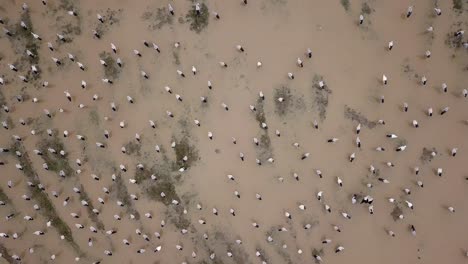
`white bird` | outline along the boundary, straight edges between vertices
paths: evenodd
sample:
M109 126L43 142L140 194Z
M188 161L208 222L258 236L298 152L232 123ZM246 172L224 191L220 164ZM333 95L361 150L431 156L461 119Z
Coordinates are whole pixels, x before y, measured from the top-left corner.
M421 79L421 81L422 85L426 85L427 84L427 80L426 76L423 76Z
M339 177L337 177L337 182L340 187L342 187L343 186L343 182L341 178Z
M406 17L408 18L412 15L413 11L413 6L409 6L407 10Z
M387 76L384 74L382 77L382 83L385 85L387 85L388 81Z
M323 191L319 191L316 196L319 201L322 200L323 195Z
M446 93L448 91L448 87L446 83L443 83L442 86L442 91Z
M430 58L431 56L431 51L427 50L426 50L425 54L426 58Z
M405 150L407 146L405 145L403 145L396 148L397 153L398 152L404 151Z
M406 200L405 201L405 202L408 208L413 209L414 209L414 207L412 203Z

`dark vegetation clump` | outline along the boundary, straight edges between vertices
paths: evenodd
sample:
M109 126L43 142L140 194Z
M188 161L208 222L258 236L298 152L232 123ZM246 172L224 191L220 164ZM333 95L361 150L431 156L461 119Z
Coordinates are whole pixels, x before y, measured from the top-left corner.
M399 217L403 212L401 208L397 205L396 204L392 212L391 211L391 215L394 221L396 221L400 218Z
M119 66L117 65L116 61L109 52L101 52L99 55L100 59L101 59L106 62L107 66L108 67L103 67L104 69L104 74L105 78L112 79L116 79L118 78L121 71Z
M456 37L455 32L450 32L446 34L445 44L447 45L451 48L453 48L457 49L461 47L463 47L463 39L461 36L457 36Z
M175 153L175 159L176 159L172 166L173 170L176 171L183 167L187 169L191 167L193 163L199 160L198 153L197 149L192 145L190 144L189 139L188 137L184 136L179 141L175 140L176 144L174 149ZM182 160L186 155L187 157L187 161Z
M180 197L178 195L176 191L175 186L176 179L172 175L171 169L166 165L157 165L150 169L137 170L136 173L135 178L143 190L148 196L152 200L160 202L167 206L171 204L173 199L174 200L180 201ZM151 175L153 175L157 178L155 180L151 179ZM167 164L168 160L164 160L164 164ZM161 196L161 192L165 194L165 197Z
M271 144L271 140L269 136L266 132L262 132L264 133L260 136L259 143L259 147L257 153L258 157L262 160L264 160L270 158L270 157L273 158L273 152Z
M173 23L173 17L169 12L169 11L166 7L162 7L160 8L159 8L155 11L147 11L143 13L142 18L142 19L147 21L149 23L148 28L152 30L154 30L161 29L164 25Z
M38 40L36 40L30 32L34 32L33 25L30 17L29 10L22 13L18 22L14 28L14 35L10 39L13 48L16 54L20 55L20 59L14 65L20 70L29 73L25 77L29 80L36 80L40 78L41 74L41 70L38 66L39 62L39 47ZM38 69L38 74L33 74L31 70L31 65L36 65ZM21 20L27 25L28 29L23 29L20 24ZM34 54L32 58L26 54L26 50L30 51Z
M0 254L2 255L2 259L3 257L7 262L8 263L16 263L17 261L13 259L11 254L9 252L7 248L1 243L0 244Z
M319 82L323 80L323 76L315 74L313 80L313 84L312 89L313 87L314 101L314 105L319 114L319 117L322 121L326 119L327 108L329 103L329 96L332 92L330 88L329 88L327 84L325 84L323 88L320 87Z
M273 98L275 103L275 111L278 115L282 116L286 115L293 103L292 100L292 96L290 88L286 86L283 86L280 88L275 89L275 93ZM281 103L278 99L283 97L283 101Z
M266 119L264 111L263 99L259 98L257 100L256 108L256 112L255 117L258 123L261 128L262 123L266 123Z
M370 15L371 14L373 10L371 8L368 4L369 3L365 2L362 5L361 10L362 14Z
M59 27L59 32L60 32L66 36L73 35L81 35L82 32L81 27L81 17L80 13L77 17L67 17L69 16L67 13L66 17L62 16L57 16L57 20ZM70 0L60 0L59 3L58 8L65 12L67 12L73 10L77 12L79 12L77 8L75 7L74 2L76 1ZM69 20L67 21L62 21L62 19Z
M130 155L134 155L140 156L141 154L141 144L135 141L131 141L124 145L124 146L126 150L126 153Z
M183 229L187 229L190 225L190 222L185 215L183 211L184 210L182 206L179 205L175 206L176 205L169 207L166 213L171 223L173 223L175 227L179 230Z
M89 217L96 225L97 229L101 230L105 230L104 224L102 222L98 217L98 215L93 212L94 207L92 201L89 197L87 193L86 193L83 185L81 185L80 188L80 195L79 193L80 200L84 200L88 202L88 206L86 207L88 212Z
M197 13L194 7L190 9L186 16L186 21L190 23L190 30L194 31L197 33L199 33L208 26L209 20L209 12L208 8L205 3L201 3L200 6L200 14L197 14Z
M438 151L434 148L428 148L424 147L422 150L422 152L420 158L421 162L426 163L428 163L432 161L434 157L432 156L432 152L438 153L436 152Z
M173 52L174 63L177 65L180 65L181 64L180 60L180 56L178 52L174 51Z
M458 11L461 11L462 13L463 9L463 0L453 0L453 8Z
M102 23L98 21L96 21L97 25L95 29L102 37L109 30L111 26L115 24L119 24L121 16L123 9L119 9L115 10L108 8L106 10L102 10L98 11L104 18L104 23Z
M349 0L340 0L341 5L342 5L345 10L345 11L349 11L350 7L350 3Z
M324 252L323 248L319 249L314 248L313 250L312 248L312 256L315 255L323 257L324 256ZM314 258L315 263L320 263L319 261Z
M350 108L349 106L345 105L344 113L345 117L346 118L361 124L361 125L365 126L370 129L374 128L377 124L377 122L368 120L364 115L354 109Z
M127 187L126 186L121 175L119 175L121 174L117 175L114 184L111 189L111 193L115 198L124 203L126 210L127 213L132 214L134 215L136 220L140 220L140 215L138 211L134 208L133 202L130 198Z
M64 145L61 140L57 135L53 135L55 136L43 138L43 140L39 141L38 145L38 149L43 153L42 158L48 166L49 170L59 173L61 171L65 172L65 177L70 177L74 172L69 163L67 156L67 152L63 157L59 152L63 149L66 153ZM47 150L50 148L54 149L57 153L52 153Z
M6 204L10 203L10 199L9 198L2 188L0 186L0 201L5 202Z
M100 122L99 114L97 110L95 109L94 109L90 111L89 114L90 123L94 124L95 126L99 126Z
M25 150L21 142L15 142L12 148L13 152L18 151L22 153L22 157L17 157L20 163L23 168L23 173L29 182L30 181L37 186L31 189L31 196L37 203L42 209L38 211L47 219L51 221L53 227L56 228L59 234L64 236L66 241L73 247L76 252L81 254L81 250L74 240L72 234L70 227L60 218L53 204L49 198L47 193L44 192L37 187L40 181L37 175L32 166L32 163L27 152Z

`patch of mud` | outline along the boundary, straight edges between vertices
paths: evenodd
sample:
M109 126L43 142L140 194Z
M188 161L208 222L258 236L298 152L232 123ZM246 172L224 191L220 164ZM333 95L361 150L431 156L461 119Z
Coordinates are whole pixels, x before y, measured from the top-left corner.
M366 117L362 114L356 110L349 107L350 106L345 105L344 112L344 114L345 118L346 118L361 124L362 125L370 129L374 128L377 124L377 121L371 121Z

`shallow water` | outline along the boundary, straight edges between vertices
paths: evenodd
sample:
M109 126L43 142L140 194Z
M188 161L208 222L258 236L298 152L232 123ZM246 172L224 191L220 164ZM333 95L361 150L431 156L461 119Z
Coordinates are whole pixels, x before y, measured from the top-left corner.
M68 263L81 254L83 264L99 260L103 263L262 263L313 263L312 252L320 251L324 262L375 263L464 263L468 240L462 226L468 220L466 166L467 99L460 96L467 87L467 50L446 45L447 34L468 27L467 13L454 10L451 1L437 1L444 14L438 17L433 14L434 1L413 1L414 13L409 19L404 18L408 3L368 0L371 11L362 26L357 24L363 1L352 1L347 12L338 1L296 1L270 0L250 1L246 7L239 1L205 1L210 13L208 25L199 33L191 31L185 15L193 8L190 1L174 2L175 16L166 23L156 20L166 13L167 1L49 1L45 8L39 1L27 1L33 29L43 40L20 39L15 42L3 34L0 38L0 75L8 83L0 88L10 112L0 114L1 121L11 119L10 130L1 129L0 148L13 145L12 134L21 136L33 168L59 215L70 227L79 252L60 239L56 229L46 227L47 218L33 209L34 201L25 201L20 196L31 193L25 174L14 167L18 160L14 155L0 153L1 188L12 202L0 208L1 216L17 211L15 218L8 221L3 217L0 232L9 233L10 238L0 238L10 255L17 254L27 263L46 263L54 253L58 263ZM32 152L46 136L49 127L63 143L71 168L83 171L61 180L57 172L43 170L44 159ZM17 79L18 74L27 75L30 65L24 58L24 43L38 43L40 78L26 84ZM195 159L184 173L179 173L171 143L187 138ZM181 205L169 205L150 199L146 191L148 186L162 186L163 181L174 187ZM100 213L98 217L106 229L93 234L88 226L96 226L72 189L81 185ZM105 72L98 55L105 51L124 62L112 85L101 82ZM3 1L0 13L10 30L18 26L21 14L22 1ZM383 119L386 124L370 128L363 124L360 132L361 150L355 144L357 123L344 113L349 106L371 122ZM374 199L374 214L370 215L366 205L351 204L352 194L371 195ZM139 162L160 179L133 183ZM136 132L142 137L138 153L122 154L121 147L135 140ZM394 222L391 213L395 206L386 200L390 197L396 198L405 218ZM262 129L248 105L263 111L268 130ZM125 191L140 198L120 208L115 202L123 198ZM436 149L438 154L429 162L421 159L423 148ZM286 86L291 93L283 103L278 102L277 91ZM55 34L71 28L65 37L73 41L59 44ZM68 16L64 3L72 3L79 17ZM85 66L85 72L67 58L70 52ZM143 46L143 40L157 43L162 53ZM119 190L110 177L114 174L121 175L123 185ZM317 80L323 80L331 93L317 90ZM150 237L150 243L134 232L137 228ZM183 219L189 220L188 233L182 234ZM380 171L377 177L368 172L371 164ZM33 118L25 127L18 123L20 118ZM60 58L63 64L57 68L50 56ZM139 220L129 220L131 211L139 212ZM15 63L20 73L9 70L7 63ZM96 18L96 12L106 17L103 26ZM17 94L30 97L24 102L16 102ZM423 74L429 79L426 87L419 84ZM101 39L93 38L92 29L101 31ZM394 150L402 143L408 146L402 153ZM314 197L320 189L324 194L322 202ZM405 206L405 199L414 203L414 211ZM411 236L409 225L416 226L417 236ZM333 253L339 244L346 248L340 254ZM428 107L434 108L434 117L428 117L426 113ZM388 86L382 85L382 73L389 78ZM447 115L438 115L445 106L451 107ZM47 231L41 238L32 234L37 230ZM334 145L326 142L333 136L340 139ZM436 176L436 168L444 168L443 177ZM352 214L352 220L343 219L341 212ZM53 118L44 117L44 108L53 113ZM442 93L441 84L448 83L448 93ZM265 101L257 101L260 90L265 94ZM49 40L56 49L53 53L46 47ZM110 42L118 47L117 54L112 54ZM425 50L432 50L431 59L424 58ZM304 68L296 66L298 56L303 60ZM323 209L325 203L332 207L331 215ZM25 215L34 216L34 222L22 220ZM395 41L394 49L388 51L387 42ZM398 139L385 138L388 133L398 134ZM112 258L102 254L105 249L112 250ZM242 54L235 49L238 43L245 48ZM403 112L403 102L409 103L409 112ZM338 188L337 176L343 180L345 186ZM323 238L331 238L332 244L321 244ZM133 54L133 48L141 51L141 59ZM80 89L81 79L87 82L87 89ZM457 147L457 157L451 157L450 150ZM125 164L128 172L120 172L119 164ZM61 193L58 199L51 195L52 189ZM177 76L176 69L182 70L187 78ZM412 170L416 165L421 169L418 177ZM66 207L61 204L68 195L71 199ZM391 238L385 230L393 230L397 237ZM110 102L117 104L117 112L111 111ZM162 252L152 253L159 244L163 246ZM98 148L94 142L103 142L107 148ZM418 179L424 182L424 189L415 185ZM388 185L378 181L379 177L389 179ZM76 229L75 223L84 224L85 230ZM294 72L294 80L287 79L287 72ZM420 127L415 129L410 122L418 120ZM351 164L348 159L352 152L357 156ZM141 77L141 69L149 75L149 80ZM76 140L76 135L85 135L86 141ZM435 28L432 34L424 32L431 25ZM212 215L212 207L218 208L219 216ZM216 20L211 12L218 12L222 19ZM69 103L63 91L73 94ZM69 138L62 138L64 129L70 132ZM333 224L342 227L340 233L333 230ZM312 59L306 57L307 48L312 50ZM74 163L77 158L84 163L80 168ZM91 173L100 176L100 181L92 180ZM69 216L73 212L80 214L79 220ZM105 234L110 228L118 231L113 235ZM157 129L151 128L148 120L154 120ZM14 231L21 235L17 240L11 238ZM48 88L41 87L41 81L49 81ZM305 212L297 208L301 203L307 206ZM454 206L456 213L449 213L447 206ZM13 181L14 188L7 188L7 180ZM172 94L165 92L164 86L171 86ZM175 94L182 95L183 102L176 101ZM134 104L127 103L126 96L133 97ZM104 130L110 131L110 139L104 138ZM310 153L309 159L301 160L303 153ZM103 186L111 190L109 196L102 191ZM136 254L139 248L146 248L145 254ZM193 123L194 118L202 122L199 128ZM292 214L291 221L283 215L286 211ZM88 237L93 239L93 247L87 246ZM124 245L121 239L129 239L131 246ZM224 61L229 67L220 68L219 61ZM190 73L193 64L197 69L197 75ZM213 83L212 91L206 86L209 79ZM239 152L245 153L245 161L240 161ZM261 141L258 147L253 142L254 136ZM303 226L309 223L314 227L305 231ZM254 162L258 156L262 161L261 167ZM29 247L35 247L35 254L28 254ZM378 146L385 147L385 152L376 152ZM314 130L313 121L318 120L319 128ZM403 188L411 189L411 196L404 193ZM205 105L200 100L200 96L208 97ZM229 105L229 112L223 109L221 103ZM169 118L165 111L171 111L175 118ZM155 145L160 145L161 153L155 152ZM121 216L121 222L114 219L115 213ZM314 172L322 170L322 180ZM199 219L206 220L206 225L198 224ZM154 232L161 233L161 240L155 237ZM98 196L107 202L99 205ZM228 214L233 207L237 216ZM378 102L384 94L385 104ZM143 216L151 212L152 220ZM389 160L396 166L386 167ZM263 257L254 256L258 249ZM214 252L215 262L208 258ZM93 94L101 98L93 102ZM261 202L254 197L261 193ZM288 232L277 231L284 226ZM125 120L125 128L118 127ZM180 252L176 244L184 246Z

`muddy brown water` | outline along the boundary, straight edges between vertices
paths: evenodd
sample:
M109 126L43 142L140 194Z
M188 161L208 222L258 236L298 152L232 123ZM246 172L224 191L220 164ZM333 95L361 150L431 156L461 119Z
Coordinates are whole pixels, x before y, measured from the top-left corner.
M70 227L77 248L61 240L56 228L46 228L47 216L33 209L34 200L26 201L20 197L31 192L26 175L14 167L18 160L13 153L0 155L5 164L0 167L1 187L10 202L0 208L1 220L0 231L11 235L0 240L10 255L19 255L25 263L49 263L53 253L58 263L71 263L77 255L84 264L99 260L103 263L259 263L313 263L312 252L321 252L324 262L375 263L465 263L468 238L464 225L468 219L466 167L467 100L461 96L468 82L466 49L446 45L447 34L468 27L466 0L462 11L453 9L452 1L411 1L415 11L409 19L403 18L409 3L398 1L366 1L371 10L362 26L356 25L364 1L351 1L347 12L339 1L298 1L270 0L250 1L246 7L239 1L204 1L209 10L208 23L199 33L191 30L186 15L193 7L190 1L171 2L175 10L175 17L167 17L167 1L50 1L45 7L38 1L27 1L33 29L44 40L38 41L25 36L14 42L2 33L0 40L0 75L8 83L0 87L5 103L11 111L0 115L2 121L10 119L10 130L1 129L0 148L13 145L12 135L20 135L34 169L58 215ZM70 166L76 171L75 159L82 160L81 174L73 173L62 180L55 171L42 169L44 160L33 152L44 138L49 127L64 144ZM129 182L135 175L139 163L173 187L180 205L166 205L149 197L145 191L150 184L157 186L163 181L148 180L135 184ZM185 172L179 173L171 143L186 138L197 157ZM21 50L31 41L38 44L40 77L25 84L17 78L17 74L28 75L30 65ZM18 28L23 1L3 0L0 15L9 30ZM102 82L105 72L99 61L101 52L109 52L113 59L121 58L124 66L115 73L112 86ZM106 228L95 234L88 227L97 225L72 189L82 187L100 213L97 218ZM357 121L351 119L346 110L352 109L368 122L384 119L386 124L373 126L362 124L360 150L355 145ZM375 214L369 215L367 206L350 204L352 194L373 195ZM136 132L142 137L137 153L122 154L121 147L135 140ZM249 104L263 110L268 130L262 130ZM289 90L287 106L279 106L275 97L284 86ZM395 221L391 214L395 206L387 201L395 197L405 217ZM120 207L115 203L125 194L136 194L140 199ZM385 185L368 171L371 164L379 170L379 176L391 182ZM437 150L436 158L422 160L423 148ZM66 57L70 52L87 68L82 71ZM317 75L324 80L329 92L317 91ZM142 40L159 44L161 54L143 45ZM117 188L111 174L121 175L123 185ZM256 104L260 90L266 95L261 108ZM69 42L56 42L56 33L63 33ZM137 235L135 228L150 236L150 243ZM436 17L433 11L435 3L443 10L442 16ZM6 63L16 63L20 73L11 72ZM57 68L50 56L60 58L64 64ZM96 12L105 16L104 26L97 21ZM75 8L79 17L67 15L68 8ZM389 77L389 85L382 86L382 73ZM400 137L392 141L384 136L393 132ZM101 39L93 38L92 29L101 31ZM394 151L401 143L409 146L402 152ZM442 117L438 112L447 105L450 111ZM393 51L386 49L389 40L396 42ZM429 79L425 87L419 83L423 74ZM405 199L413 202L415 210L405 207ZM32 120L27 126L19 124L19 118ZM315 197L319 190L325 194L321 203ZM334 254L338 244L346 247L342 253ZM295 64L298 56L305 63L302 69ZM340 139L334 145L326 142L332 136ZM53 118L44 117L43 109L53 112ZM345 182L341 189L335 182L338 176ZM431 59L423 58L425 50L432 50ZM254 146L253 137L263 138L259 146ZM131 220L129 213L139 212L139 219ZM47 41L53 42L55 52L48 51ZM111 52L110 42L118 47L117 55ZM344 219L340 212L349 212L353 219ZM416 226L416 237L409 232L409 225ZM13 220L4 219L10 212L17 212ZM442 93L441 84L448 83L448 93ZM67 101L64 91L72 93L72 103ZM401 110L404 102L410 104L408 113ZM428 117L425 110L434 108L434 117ZM235 50L238 43L245 48L244 54ZM438 177L434 171L444 168L444 176ZM331 215L323 209L325 203L332 207ZM32 233L41 229L47 233L39 237ZM306 58L307 47L313 51L312 59ZM410 124L415 118L421 126L416 129ZM458 147L457 157L451 157L450 150ZM415 166L421 167L419 177L412 172ZM347 160L351 153L357 154L354 163ZM103 255L104 249L112 250L113 257ZM67 196L72 197L66 207L61 204ZM116 102L117 112L111 111L110 102ZM141 59L133 54L133 48L141 51ZM321 244L323 238L333 239L331 244ZM177 76L176 69L182 70L187 78ZM87 89L80 89L81 80L87 81ZM385 230L393 230L397 237L391 238ZM25 102L15 101L18 94L26 98ZM98 148L94 142L103 142L107 148ZM60 192L59 199L50 195L53 190ZM120 163L127 167L127 172L119 172ZM85 230L76 229L75 223L84 224ZM152 253L159 244L163 247L162 252ZM191 73L192 64L199 70L195 76ZM294 80L287 79L287 72L294 72ZM256 157L262 157L262 166L255 164ZM149 75L149 80L141 77L141 69ZM67 139L61 136L65 129L71 134ZM76 140L76 135L85 135L86 141ZM435 28L432 34L424 32L431 25ZM218 208L219 216L212 215L212 207ZM171 86L173 94L165 92L164 86ZM104 130L110 131L110 139L104 139ZM424 189L415 185L418 179L424 183ZM454 215L447 210L448 205L456 208ZM333 224L342 227L340 233L333 230ZM154 120L157 129L150 128L149 120ZM290 221L283 215L286 211L293 215ZM103 186L113 191L108 195L102 191ZM41 87L41 81L49 81L48 88ZM374 151L377 146L385 147L385 152ZM181 226L188 228L188 234L181 234ZM200 96L207 97L207 104L201 104ZM411 189L411 195L404 195L403 188ZM182 95L183 102L176 101L175 94ZM69 215L73 212L81 215L77 220ZM22 220L25 215L34 217L33 221ZM378 103L381 95L385 95L385 104ZM310 153L309 159L299 159L306 152ZM121 239L129 239L131 246L124 245ZM222 19L216 20L212 12L218 12ZM227 68L219 67L220 60L228 64ZM213 83L212 91L206 86L209 79ZM136 252L141 247L147 250L143 255ZM134 104L127 103L127 96L134 98ZM201 120L200 128L194 124L193 119ZM240 161L239 152L244 152L245 161ZM318 120L319 128L313 129L313 121ZM304 224L312 224L312 229L304 230ZM100 181L93 180L91 174L99 175ZM307 205L304 212L298 208L299 204ZM221 103L229 105L229 112L223 109ZM261 202L255 198L256 192L262 195ZM103 206L98 201L98 196L106 200ZM93 94L99 94L99 100L92 101ZM169 118L165 111L171 111L175 118ZM228 180L227 174L235 176L235 181ZM93 241L92 248L86 243L90 237ZM211 141L207 135L208 131L215 135ZM154 150L157 144L162 150L160 154ZM322 180L314 172L322 170ZM206 225L198 224L199 219L206 220ZM154 232L161 233L161 240L155 237ZM15 187L6 187L10 179ZM106 235L112 228L117 234ZM390 160L396 167L386 167ZM216 260L208 259L214 251ZM232 207L237 216L229 215ZM254 256L258 249L263 257ZM284 226L288 232L277 231ZM18 239L10 238L16 231ZM35 254L27 253L32 246ZM125 128L118 127L125 120Z

